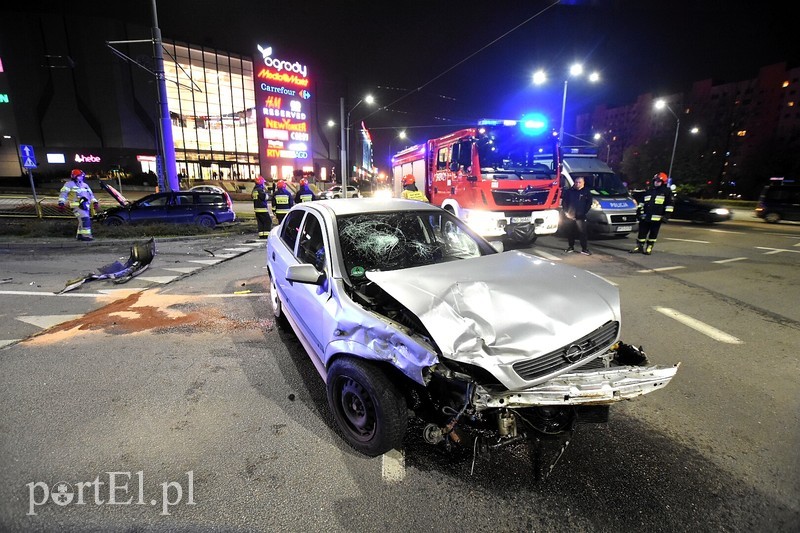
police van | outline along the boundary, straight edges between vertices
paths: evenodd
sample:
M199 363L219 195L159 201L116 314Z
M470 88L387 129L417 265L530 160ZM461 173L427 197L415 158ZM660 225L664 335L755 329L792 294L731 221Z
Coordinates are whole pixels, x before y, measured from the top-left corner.
M590 192L593 199L592 206L587 216L588 229L589 235L602 236L617 236L624 237L631 233L638 233L638 222L636 214L637 205L626 186L607 164L599 159L595 148L582 147L563 147L561 183L563 189L572 188L575 177L584 177L585 186ZM541 162L550 162L543 159Z

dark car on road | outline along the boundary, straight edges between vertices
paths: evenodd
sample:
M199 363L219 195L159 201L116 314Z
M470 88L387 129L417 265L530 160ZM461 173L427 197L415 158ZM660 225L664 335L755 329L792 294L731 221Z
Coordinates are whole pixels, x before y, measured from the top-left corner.
M687 220L697 224L708 224L721 222L733 219L733 213L728 209L712 202L701 200L687 196L675 195L673 201L674 210L672 214L669 218L675 220ZM633 191L632 196L639 204L642 201L645 191Z
M705 224L716 223L730 220L734 217L730 210L719 205L689 197L677 196L674 199L674 209L670 218L678 220L688 220L694 223Z
M769 223L777 223L783 220L788 221L800 221L800 186L796 185L773 184L764 187L760 195L755 211L755 215Z
M229 194L223 192L173 191L153 193L132 202L128 200L107 183L101 183L101 187L113 197L120 204L95 215L94 220L109 226L118 226L126 224L170 223L191 224L211 229L219 224L233 222L236 217Z

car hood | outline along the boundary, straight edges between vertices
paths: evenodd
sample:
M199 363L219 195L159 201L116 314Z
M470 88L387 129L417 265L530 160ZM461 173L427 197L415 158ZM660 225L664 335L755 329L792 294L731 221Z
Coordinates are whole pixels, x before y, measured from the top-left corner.
M125 207L131 203L118 191L106 182L101 181L100 186L122 206Z
M371 271L366 274L368 278L418 316L445 357L464 362L491 356L510 363L522 357L528 358L551 352L595 330L609 321L620 321L619 293L615 286L592 273L566 265L558 264L516 250L475 258L394 271Z

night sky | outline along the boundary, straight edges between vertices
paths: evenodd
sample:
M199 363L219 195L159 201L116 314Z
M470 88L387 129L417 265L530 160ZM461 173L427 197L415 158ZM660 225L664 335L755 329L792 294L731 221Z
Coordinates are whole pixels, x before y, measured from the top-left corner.
M350 116L355 123L363 118L376 141L376 166L386 168L390 138L394 152L402 142L394 136L405 127L412 144L456 127L479 118L517 118L526 111L544 111L557 129L568 66L577 60L600 73L603 82L594 85L583 79L569 80L567 106L567 132L577 113L588 112L601 103L611 107L633 103L639 94L665 95L689 90L693 81L710 78L719 83L754 78L762 66L785 61L790 68L800 66L800 47L797 43L797 17L765 3L740 0L718 1L662 0L529 1L351 0L345 1L157 0L158 22L164 37L253 56L258 44L270 44L278 53L307 63L318 81L317 98L321 123L330 118L339 121L339 98L345 96L349 110L365 93L375 95L378 105L372 108L362 104ZM81 14L118 17L152 26L151 0L101 1L95 0L48 2L34 0L25 6ZM550 72L550 82L544 86L532 86L531 75L538 67Z

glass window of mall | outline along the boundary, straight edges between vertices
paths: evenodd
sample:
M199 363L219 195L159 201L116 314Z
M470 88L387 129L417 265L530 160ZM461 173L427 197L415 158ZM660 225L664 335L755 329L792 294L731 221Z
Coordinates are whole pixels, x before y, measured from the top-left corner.
M193 47L187 44L164 40L164 69L167 82L168 103L172 125L177 167L183 186L191 186L202 180L251 180L260 174L252 61L246 58L214 50Z

